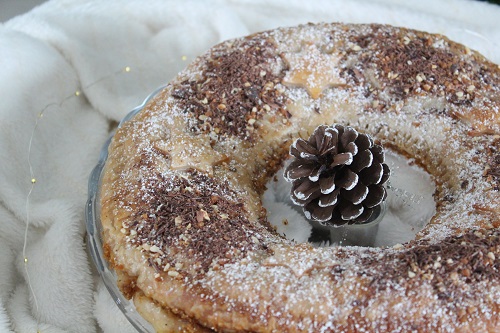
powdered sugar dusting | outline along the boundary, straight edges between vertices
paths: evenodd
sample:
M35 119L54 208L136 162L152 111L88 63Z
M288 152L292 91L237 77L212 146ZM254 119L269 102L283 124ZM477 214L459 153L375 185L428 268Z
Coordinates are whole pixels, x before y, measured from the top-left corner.
M320 332L498 331L500 302L500 200L498 168L500 122L499 103L500 70L476 53L441 37L387 26L322 24L277 30L222 44L198 59L160 94L147 108L118 131L112 144L102 186L102 218L109 249L108 258L117 269L135 278L132 285L163 306L217 331L287 331ZM390 248L364 248L360 247L316 248L306 244L296 244L276 234L269 225L260 201L266 181L281 167L292 138L308 136L319 124L344 123L371 134L377 142L413 159L429 173L436 183L437 211L429 224L412 241ZM247 76L223 53L226 48L238 57L248 51L258 70ZM207 74L243 86L213 90ZM329 83L317 70L321 67L336 75ZM231 73L220 71L219 64L226 64ZM294 59L294 54L304 52L304 60ZM224 123L225 111L233 122ZM237 98L224 101L232 92ZM300 61L315 63L314 68Z

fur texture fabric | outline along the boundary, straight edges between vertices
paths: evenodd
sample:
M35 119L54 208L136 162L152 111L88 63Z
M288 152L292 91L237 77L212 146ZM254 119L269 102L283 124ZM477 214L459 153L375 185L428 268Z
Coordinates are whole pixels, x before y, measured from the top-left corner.
M97 161L100 149L108 136L112 123L118 121L158 86L167 82L191 60L217 42L267 29L310 22L339 21L358 23L386 23L444 34L481 52L495 62L500 62L500 28L497 22L500 12L498 7L478 2L459 0L404 2L396 0L322 0L306 2L298 0L243 0L189 1L161 0L145 1L52 0L25 14L0 25L1 92L0 109L0 226L0 332L74 332L78 333L105 332L133 332L132 326L128 323L96 276L86 248L84 211L89 173ZM32 188L32 177L37 180ZM25 265L23 252L28 260Z

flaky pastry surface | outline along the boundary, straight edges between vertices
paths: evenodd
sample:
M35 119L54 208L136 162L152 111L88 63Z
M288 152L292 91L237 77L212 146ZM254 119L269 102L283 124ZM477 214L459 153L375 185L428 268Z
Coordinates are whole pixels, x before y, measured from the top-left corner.
M320 24L278 29L218 44L191 64L135 117L118 130L110 146L100 196L105 254L121 278L120 286L126 295L138 298L136 304L158 331L280 332L499 332L500 328L500 68L477 53L442 36L382 25ZM296 244L277 235L268 224L260 198L267 180L281 167L293 138L308 136L320 124L344 123L368 133L381 143L415 160L431 174L436 184L437 213L414 241L391 248L338 247L317 249L307 244Z

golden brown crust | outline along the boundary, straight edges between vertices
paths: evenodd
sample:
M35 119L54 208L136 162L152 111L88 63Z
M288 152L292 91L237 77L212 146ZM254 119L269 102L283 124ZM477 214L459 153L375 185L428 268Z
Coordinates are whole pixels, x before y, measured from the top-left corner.
M139 291L133 295L133 301L138 311L146 320L152 324L157 333L207 333L214 331L198 325L188 318L182 318L169 310L155 303L152 299L147 297L140 291Z
M157 304L176 317L219 332L372 332L495 332L500 330L500 172L500 69L479 54L438 35L380 25L321 24L274 30L217 45L183 72L137 116L118 130L111 144L101 189L101 214L107 258L119 273L130 278L122 288L129 296L140 294L146 318L149 304ZM314 248L305 244L297 245L273 233L264 217L260 199L265 181L279 167L292 138L309 134L319 124L339 122L362 129L423 165L436 181L437 213L415 240L394 248Z

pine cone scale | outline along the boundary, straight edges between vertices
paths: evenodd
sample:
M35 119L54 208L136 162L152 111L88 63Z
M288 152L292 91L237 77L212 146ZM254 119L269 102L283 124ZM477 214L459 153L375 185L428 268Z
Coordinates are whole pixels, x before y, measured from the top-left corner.
M311 145L316 147L319 151L319 149L321 146L325 132L325 131L327 127L325 126L321 126L317 127L308 141Z
M386 196L386 191L384 187L376 185L371 185L367 187L369 188L369 190L372 194L371 196L366 198L364 201L364 205L369 208L371 208L375 207L379 205L385 200Z
M356 224L357 223L361 223L365 222L369 220L373 214L374 210L373 208L367 208L365 205L365 208L362 214L355 219Z
M305 200L309 199L310 196L320 189L318 183L311 181L307 179L304 181L294 190L293 191L296 197L300 200Z
M330 167L335 167L341 165L349 165L352 163L353 159L353 155L350 153L339 153L334 157L332 162L330 165Z
M356 144L358 147L359 151L360 151L366 150L373 147L373 141L369 136L365 135L361 135L357 137Z
M321 194L319 191L317 191L309 196L307 199L303 200L300 199L295 196L294 192L291 193L291 199L293 203L302 207L304 207L311 202L319 198Z
M357 138L358 136L358 132L354 129L350 127L345 127L343 134L341 137L341 145L342 147L346 147L350 142L354 142Z
M338 197L340 190L341 189L337 190L336 190L331 193L330 194L321 196L318 202L318 205L321 207L335 206L338 202Z
M373 155L371 151L367 149L360 152L355 156L357 156L356 160L351 163L351 165L350 169L354 172L358 173L363 169L371 166L373 161Z
M313 216L320 221L327 221L330 219L331 219L334 208L334 206L322 207L316 206L313 212Z
M358 183L351 191L343 190L341 192L342 196L347 199L354 204L357 205L363 202L366 198L369 192L369 188L366 186L360 183Z
M351 203L347 203L347 204L341 207L340 210L342 219L348 221L352 220L357 218L363 213L364 209L363 205L355 205Z
M369 167L364 169L359 172L359 176L364 184L366 185L379 184L382 179L384 170L382 164L376 163L378 164L373 164Z
M305 140L299 139L291 147L290 152L291 155L297 158L302 159L317 159L318 151L307 142Z
M371 150L372 153L374 158L375 159L380 163L384 163L385 161L385 155L381 146L375 145Z
M319 180L320 188L322 194L329 194L333 191L334 191L336 187L335 182L335 174L331 175L332 176L322 178Z
M320 155L323 155L328 152L328 150L333 148L332 144L331 144L333 139L332 134L329 132L325 132L323 136L319 150Z
M338 152L338 139L339 133L337 129L333 128L327 128L325 131L325 136L329 137L328 145L328 149L324 150L323 155L328 153L333 154L337 154Z
M343 174L337 181L337 186L341 188L343 188L347 190L350 190L356 186L359 180L359 176L355 173L348 169L345 169L345 171L341 173Z
M323 165L319 166L318 166L312 171L311 172L309 176L308 176L310 180L315 182L319 180L320 176L324 171L325 170L325 166Z
M345 147L345 151L351 153L353 155L359 154L358 153L358 149L357 145L353 142L351 142Z
M383 184L387 182L390 176L390 171L389 167L385 164L382 164L383 168L383 175L381 181L380 179L380 184Z
M316 167L316 163L306 163L297 160L297 161L292 162L288 168L284 176L287 180L295 180L300 178L307 177L313 172Z

